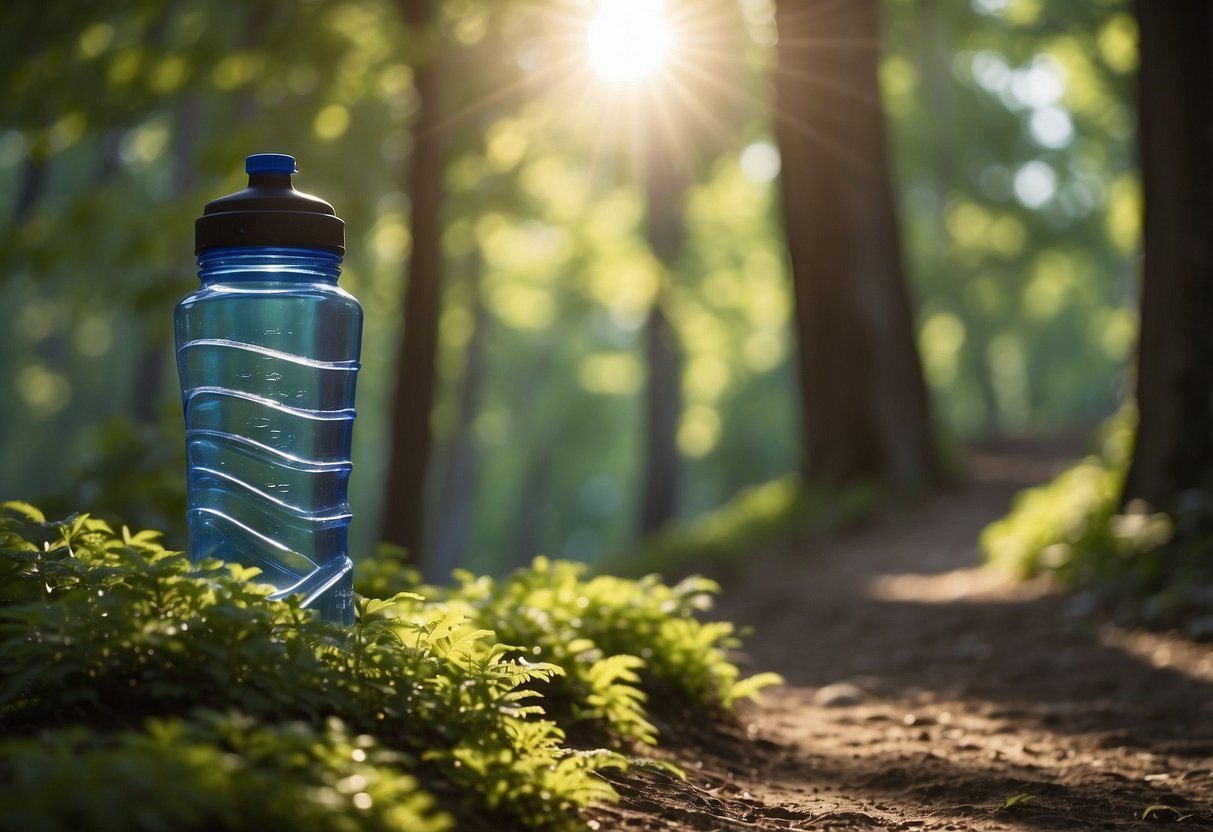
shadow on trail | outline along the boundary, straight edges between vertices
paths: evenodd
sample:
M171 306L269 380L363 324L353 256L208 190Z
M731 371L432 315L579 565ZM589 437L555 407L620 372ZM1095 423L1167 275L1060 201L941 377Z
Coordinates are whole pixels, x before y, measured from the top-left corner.
M660 815L648 814L640 824L620 824L632 828L657 830L710 829L952 829L1107 829L1138 828L1145 807L1162 804L1177 807L1177 816L1188 815L1184 828L1213 829L1210 807L1148 781L1108 771L1084 784L1059 783L1046 765L1008 762L974 753L969 759L949 758L927 747L873 757L826 745L807 750L801 742L787 743L726 728L703 733L671 737L684 759L696 760L686 783L652 772L633 772L615 781L624 800L619 810L607 809L605 814L619 820L660 807ZM1008 797L1029 794L1033 799L1006 809Z
M1193 675L1166 666L1184 646L1161 637L1130 652L1123 632L1072 613L1073 605L1039 584L1016 584L981 568L976 542L984 526L1006 513L1016 492L1047 479L1073 458L1073 442L1030 444L1009 442L987 447L969 458L970 479L962 486L931 495L866 527L824 544L792 544L755 561L727 584L720 615L755 629L747 645L755 668L779 670L791 685L816 689L846 681L879 697L914 696L926 690L938 699L958 700L1003 719L1065 733L1114 732L1127 743L1153 748L1165 743L1177 753L1213 757L1213 653L1204 654L1201 672Z
M896 829L900 830L1139 829L1143 810L1158 803L1178 807L1186 828L1213 828L1213 650L1179 638L1121 631L1072 613L1072 604L1039 583L1015 584L980 567L976 541L985 525L1006 513L1016 491L1052 477L1076 454L1073 442L1054 445L1007 443L984 448L970 458L968 482L892 509L870 524L829 541L800 541L747 559L726 578L718 615L755 629L747 641L746 671L777 670L789 683L743 711L741 725L711 727L676 716L658 725L689 781L683 783L654 772L634 771L620 778L621 806L602 810L603 828L650 830ZM1035 799L1004 809L1008 797L1029 794Z
M789 621L785 627L766 622L752 643L755 665L780 671L790 685L819 689L842 682L856 685L864 693L886 697L915 697L927 690L937 699L963 702L980 709L985 718L1012 721L1061 733L1108 732L1120 737L1123 744L1197 757L1213 757L1213 684L1131 653L1114 643L1119 632L1109 626L1099 629L1065 617L1057 598L1016 603L922 603L853 601L831 626L810 631ZM880 638L872 638L872 621L879 621ZM1156 653L1169 650L1162 639Z

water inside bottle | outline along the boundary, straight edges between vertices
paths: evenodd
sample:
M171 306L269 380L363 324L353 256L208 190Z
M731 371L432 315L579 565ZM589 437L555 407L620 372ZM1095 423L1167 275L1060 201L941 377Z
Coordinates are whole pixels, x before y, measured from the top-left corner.
M314 280L297 264L293 269L279 257L272 260L278 271L267 274L252 251L203 272L204 286L181 303L177 312L177 351L186 421L189 532L192 559L213 557L262 569L259 579L276 587L275 597L301 591L307 604L323 606L328 617L348 621L353 616L347 531L351 516L347 493L362 312L356 301L336 286L336 265L329 280Z

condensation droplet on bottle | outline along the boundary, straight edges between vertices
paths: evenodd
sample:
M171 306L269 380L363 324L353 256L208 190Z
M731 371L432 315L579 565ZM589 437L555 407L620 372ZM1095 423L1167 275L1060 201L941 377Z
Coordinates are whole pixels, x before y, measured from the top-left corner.
M255 429L263 429L269 427L270 421L269 417L258 416L249 418L248 423L249 427Z
M282 373L276 372L267 373L264 377L264 380L268 382L275 382L280 381L283 377Z
M244 379L248 379L253 377L253 373L244 369L237 372L237 377Z

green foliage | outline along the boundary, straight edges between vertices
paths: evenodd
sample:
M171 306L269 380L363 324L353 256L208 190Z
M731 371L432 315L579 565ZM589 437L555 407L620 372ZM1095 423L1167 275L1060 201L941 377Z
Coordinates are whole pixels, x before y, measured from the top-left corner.
M458 585L452 589L417 587L415 574L403 566L375 564L358 576L358 589L412 587L457 609L508 644L521 645L520 661L542 660L563 669L546 698L563 706L571 719L600 737L604 731L620 739L656 743L656 730L645 714L650 692L705 710L722 714L740 699L755 697L763 687L780 682L776 674L764 673L743 680L726 652L739 643L729 622L700 622L695 615L709 610L718 585L697 575L667 587L655 574L636 580L601 575L588 578L586 565L537 557L529 568L519 569L501 581L457 572Z
M798 476L789 476L743 489L729 502L690 521L671 523L642 543L637 551L607 558L598 565L601 570L623 574L639 574L642 570L670 574L707 565L736 568L738 557L766 544L793 534L825 534L844 527L870 512L879 496L878 485L858 484L837 488L802 483Z
M1144 809L1140 819L1158 822L1169 822L1180 823L1195 816L1191 813L1185 814L1175 807L1164 804L1152 804Z
M1018 793L1007 798L1001 807L1006 810L1039 802L1037 796L1027 793Z
M0 828L167 828L444 829L451 818L495 818L496 828L562 829L574 824L576 808L615 798L613 789L597 772L630 764L620 752L626 740L655 741L642 688L660 688L687 706L719 712L773 680L768 674L741 681L724 651L735 642L728 623L699 624L691 614L707 608L714 585L699 578L668 588L654 579L585 578L579 565L541 561L500 583L464 575L460 586L443 592L419 586L408 569L378 570L375 586L398 585L388 597L357 599L357 624L347 629L322 621L293 602L270 602L254 571L213 561L191 566L183 554L164 549L155 532L132 533L84 515L53 522L28 503L0 505L0 731L12 739L0 744L0 799L20 810L0 821ZM614 748L572 748L559 721ZM92 805L113 808L78 820Z
M885 51L881 79L901 188L900 203L907 259L919 302L919 347L939 418L962 437L1001 432L1043 431L1102 418L1115 408L1136 331L1137 262L1141 209L1134 145L1137 32L1131 2L1111 0L1075 4L1015 3L922 4L913 0L885 0Z
M1129 402L1096 433L1097 450L1047 484L1020 492L1010 514L984 529L980 543L989 561L1021 577L1047 572L1069 588L1088 588L1099 599L1116 602L1125 616L1155 624L1184 625L1193 636L1213 637L1213 506L1206 492L1192 491L1166 514L1135 500L1121 507L1121 494L1131 459L1136 419L1136 407Z
M200 711L188 719L149 719L141 730L104 734L78 727L0 743L0 829L57 832L156 832L167 829L188 830L290 829L305 832L441 832L451 828L451 817L434 809L433 800L404 770L400 754L386 750L371 735L352 735L341 721L331 717L320 729L301 722L264 726L246 716Z
M1130 403L1096 432L1096 451L1045 485L1022 491L1016 498L1011 513L986 528L981 535L981 546L992 563L1023 578L1048 569L1073 583L1078 577L1075 571L1084 568L1084 556L1107 548L1112 542L1110 521L1116 513L1131 456L1136 419L1136 408Z
M194 573L182 554L164 550L150 533L113 532L105 523L82 516L50 524L32 507L8 504L2 523L0 646L0 716L7 733L32 734L67 723L80 723L100 732L132 728L152 714L198 722L200 712L238 712L264 725L298 721L320 727L333 717L399 753L399 759L446 808L494 812L527 829L566 825L572 808L612 797L612 789L592 772L627 764L614 752L575 753L563 744L564 733L531 702L539 696L534 689L562 671L549 663L521 663L503 657L506 649L456 611L405 594L385 601L360 601L360 622L349 631L319 620L296 604L266 602L268 588L247 582L255 572L206 562ZM116 753L144 756L146 771L157 771L144 740L118 741ZM304 790L310 777L334 775L322 785L340 791L339 771L316 763L296 785ZM160 801L176 801L170 782L158 780ZM99 737L79 741L101 747L102 761L109 741ZM399 792L412 805L412 792Z
M724 708L777 679L769 673L755 681L739 682L738 668L726 658L726 650L737 645L732 625L726 622L700 622L694 614L709 610L718 585L697 575L668 587L654 574L634 581L605 575L586 577L586 565L537 558L529 569L518 570L500 582L463 573L454 596L468 603L477 620L493 628L510 643L531 645L534 656L566 668L574 718L600 720L624 736L654 742L651 726L643 718L644 694L632 687L642 681L637 672L643 670L645 687L655 692L668 693L701 709Z
M193 286L192 222L206 201L240 187L243 155L269 146L294 152L301 162L300 187L331 200L347 223L349 249L342 281L366 307L364 356L395 355L410 233L406 181L418 105L417 69L436 54L455 67L442 94L446 205L442 249L447 280L442 296L431 503L436 540L464 567L501 575L540 551L587 560L606 552L634 550L634 485L643 470L644 320L655 297L664 297L683 357L679 425L683 518L720 506L743 488L782 476L795 468L794 347L770 116L774 31L769 0L671 3L689 24L687 72L670 95L649 87L680 150L671 164L686 172L685 243L676 262L661 263L647 244L643 189L626 149L647 126L630 121L628 99L579 71L535 74L533 67L583 67L586 18L596 3L443 2L435 32L410 28L389 0L336 0L288 4L130 1L120 3L8 4L0 42L0 392L0 496L43 493L65 508L115 513L179 540L176 486L158 477L180 435L162 444L95 426L134 413L147 422L162 401L172 430L180 431L171 356L170 307ZM1140 204L1133 160L1134 25L1128 0L1105 0L1046 9L1043 3L933 4L888 0L881 72L926 372L941 420L960 436L1059 425L1109 411L1134 334L1134 255ZM369 550L375 538L395 366L368 360L360 374L354 478L356 548Z

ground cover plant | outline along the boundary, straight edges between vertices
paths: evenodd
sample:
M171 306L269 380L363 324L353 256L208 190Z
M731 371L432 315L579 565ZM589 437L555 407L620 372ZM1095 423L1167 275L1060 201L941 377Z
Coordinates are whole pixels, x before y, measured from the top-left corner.
M733 702L774 681L769 674L743 681L725 652L735 641L730 625L700 623L692 614L708 605L714 586L698 579L669 588L654 578L638 581L586 576L573 565L541 561L500 583L464 576L455 589L404 588L385 598L359 597L357 623L349 629L328 624L292 602L271 602L251 571L210 561L193 568L183 554L162 548L155 532L130 533L84 515L51 522L32 506L7 502L0 511L0 802L0 829L274 829L577 829L579 808L614 798L614 790L598 772L635 763L636 743L658 740L645 704L648 688L677 693L683 706L724 716ZM398 587L412 578L405 569L391 574Z
M980 543L989 561L1022 577L1048 573L1069 589L1085 591L1095 601L1107 604L1123 618L1155 625L1182 626L1193 636L1213 637L1213 508L1208 491L1189 491L1170 512L1161 512L1137 500L1122 505L1121 495L1132 457L1137 412L1130 402L1095 432L1092 452L1049 482L1019 493L1010 514L985 528Z

